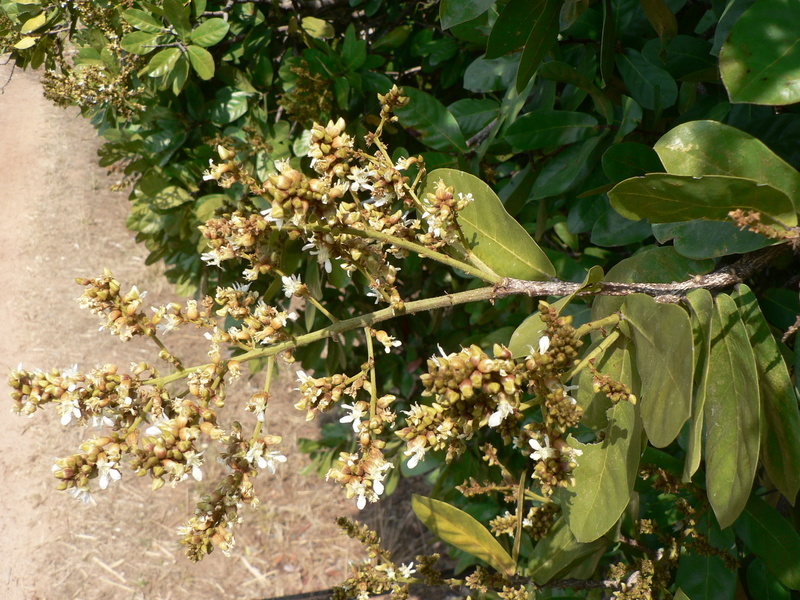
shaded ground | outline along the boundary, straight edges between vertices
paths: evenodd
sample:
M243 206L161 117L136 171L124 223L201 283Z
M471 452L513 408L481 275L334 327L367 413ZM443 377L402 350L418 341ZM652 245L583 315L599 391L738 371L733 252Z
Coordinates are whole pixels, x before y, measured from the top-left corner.
M330 484L296 474L307 461L295 449L296 439L316 434L285 392L272 402L272 424L284 438L289 464L273 478L260 477L256 485L263 504L258 512L245 511L246 518L231 559L217 552L196 566L185 559L174 531L192 512L195 499L213 484L212 472L199 484L151 492L149 482L124 473L123 480L97 496L98 506L89 507L56 490L50 471L54 457L72 454L91 431L61 428L57 414L39 413L29 420L9 414L10 399L0 411L0 473L5 490L0 496L0 596L6 600L131 598L154 599L252 599L322 589L342 581L349 561L363 559L358 546L340 534L333 521L338 514L353 514L353 507ZM105 171L96 166L97 139L92 128L73 111L60 110L43 99L36 74L17 71L0 98L0 140L3 150L0 165L0 208L5 218L0 233L0 267L4 279L0 294L0 373L22 364L28 369L77 365L82 369L110 361L123 365L155 355L147 346L123 345L105 331L98 332L95 317L79 309L74 299L81 293L73 278L99 275L107 265L126 287L134 283L149 291L148 301L153 304L172 299L171 291L160 276L160 268L144 266L145 253L123 226L127 208L126 193L109 193ZM407 512L382 507L371 518L388 526L386 537L405 538L404 545L420 536ZM203 340L180 332L168 341L190 355L203 357ZM7 79L11 66L0 66L0 83ZM280 383L286 391L295 384L285 377Z

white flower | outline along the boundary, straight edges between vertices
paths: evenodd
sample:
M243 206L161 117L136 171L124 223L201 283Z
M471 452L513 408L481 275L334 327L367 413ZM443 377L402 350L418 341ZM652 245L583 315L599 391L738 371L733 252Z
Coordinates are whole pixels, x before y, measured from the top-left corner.
M201 481L203 477L201 466L203 465L202 452L196 453L192 451L189 451L184 453L186 467L191 470L192 477L197 481Z
M295 274L291 276L282 276L283 289L286 297L290 298L299 292L303 287L302 280L301 282L300 276Z
M351 404L342 404L342 408L347 409L350 413L340 418L339 423L352 423L352 426L355 433L359 432L362 417L364 416L365 412L362 408L358 406L358 403Z
M537 439L530 439L529 444L534 451L531 455L532 459L537 461L546 460L555 456L556 452L550 445L550 441L549 437L546 433L543 437L544 441L544 446Z
M269 470L271 474L275 474L278 463L284 463L288 460L284 455L277 451L264 452L264 444L261 442L256 442L246 454L245 459L252 465L260 468Z
M397 160L397 162L394 168L397 170L404 170L408 168L409 166L409 160L411 160L407 157L402 157Z
M546 353L550 346L550 338L546 335L542 335L538 342L539 353L542 354Z
M88 487L73 487L68 490L68 492L72 497L85 503L94 506L97 504L92 495Z
M399 574L401 578L410 578L417 571L414 567L414 563L412 562L407 565L402 563L398 570Z
M488 422L489 427L493 428L498 427L507 416L513 413L513 407L507 401L503 400L498 405L497 410L490 415Z
M121 479L121 474L117 468L118 463L114 461L110 461L103 458L99 458L96 463L96 466L98 470L99 478L99 485L101 489L106 489L111 481L117 481Z
M410 469L414 469L418 465L420 461L424 460L427 451L427 447L422 446L418 446L413 448L410 448L404 452L404 456L411 456L407 463L407 467Z
M78 399L73 397L72 399L63 401L59 404L58 408L62 415L61 420L62 427L68 425L74 417L76 420L80 419L82 415Z

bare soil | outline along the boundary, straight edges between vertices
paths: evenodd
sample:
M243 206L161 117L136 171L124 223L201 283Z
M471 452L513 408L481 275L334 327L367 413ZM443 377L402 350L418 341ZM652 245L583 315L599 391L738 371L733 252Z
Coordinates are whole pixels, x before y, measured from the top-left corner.
M50 474L54 458L75 453L80 442L94 431L63 427L53 410L26 419L10 414L10 399L0 411L0 474L4 488L0 498L0 597L9 600L111 599L255 599L323 589L342 582L350 561L364 558L359 546L341 534L333 521L340 514L356 515L353 505L330 483L297 474L308 459L296 450L297 438L316 436L316 427L291 407L292 376L285 374L269 412L271 432L282 434L289 462L274 476L261 476L256 486L263 503L258 511L247 510L231 558L216 552L197 565L185 559L175 531L193 511L195 500L212 489L214 472L207 471L203 482L151 491L149 479L124 473L122 481L95 495L97 506L85 505L54 489L57 482ZM105 363L127 364L156 356L151 347L138 343L121 344L73 301L81 291L74 278L97 276L108 266L124 286L134 284L149 291L148 301L154 305L175 298L162 276L162 266L145 266L146 249L137 246L123 224L128 210L127 194L109 192L111 181L96 163L99 142L92 127L75 111L56 108L43 98L37 73L16 71L0 97L0 200L4 226L0 227L0 267L3 277L0 293L0 374L20 364L29 369L77 365L81 370ZM381 507L366 516L411 557L420 534L407 509ZM193 332L177 332L167 341L183 355L202 360L205 341ZM0 85L7 79L12 68L0 65ZM248 395L247 386L239 394L241 403Z

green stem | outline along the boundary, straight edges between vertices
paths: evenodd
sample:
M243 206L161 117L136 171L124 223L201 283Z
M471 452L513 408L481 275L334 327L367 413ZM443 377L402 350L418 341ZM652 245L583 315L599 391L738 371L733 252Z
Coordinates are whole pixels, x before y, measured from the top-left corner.
M494 285L471 290L405 303L401 312L391 308L387 308L332 324L324 328L266 347L252 350L236 357L237 361L244 362L263 357L274 356L282 352L341 334L357 328L364 328L399 316L455 306L462 304L489 300L494 297ZM149 380L143 383L160 387L167 384L184 378L192 373L207 368L209 363L179 370L169 375Z
M599 330L616 325L622 320L622 314L617 312L603 318L585 324L579 327L575 331L575 336L580 338L595 330Z
M377 407L377 393L376 374L374 354L372 335L370 327L365 327L366 338L368 354L368 361L370 373L370 383L371 387L370 392L370 419L375 418Z
M565 382L570 380L590 363L589 362L602 353L620 336L620 332L616 329L604 339L601 343L585 356L581 360L578 364L573 367L563 378Z
M380 240L415 253L446 265L460 270L492 284L498 283L502 278L496 275L491 275L478 268L416 243L373 230L364 230L353 228L330 228L318 225L308 225L303 228L308 231L328 232L334 235L339 234L346 234ZM285 230L296 230L286 226Z

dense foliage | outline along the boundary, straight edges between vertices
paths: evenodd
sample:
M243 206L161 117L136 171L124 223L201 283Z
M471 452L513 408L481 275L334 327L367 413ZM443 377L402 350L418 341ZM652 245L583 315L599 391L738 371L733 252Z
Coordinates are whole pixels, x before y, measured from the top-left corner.
M192 370L162 347L176 374L161 376L151 364L123 377L128 396L108 398L115 372L11 374L19 412L57 401L66 421L108 416L113 433L59 464L64 487L83 497L92 479L108 485L118 459L130 453L133 468L157 481L179 480L200 466L193 440L204 434L221 441L232 473L211 499L250 502L248 477L276 465L277 436L249 435L216 426L222 380L243 361L269 366L277 353L291 351L302 363L299 406L312 416L340 406L346 415L324 428L321 441L305 442L321 473L340 481L359 504L375 500L402 477L427 476L433 497L414 499L417 516L453 546L459 569L482 563L468 578L474 589L508 598L555 595L560 587L589 596L723 598L787 598L800 587L800 516L794 507L800 487L800 420L794 335L800 310L796 256L800 202L800 51L796 34L800 5L795 0L515 0L219 2L0 1L0 44L20 66L45 67L45 94L62 105L78 105L105 140L100 159L131 189L129 225L186 295L211 293L215 298L144 315L138 293L122 294L111 276L86 281L86 306L107 316L109 328L122 336L159 334L189 323L209 328L213 362ZM182 533L195 558L217 546L229 549L232 515L205 507ZM372 547L377 569L358 571L340 592L353 597L403 586L414 575ZM274 306L282 294L304 300L301 319ZM179 404L167 386L184 376L192 382ZM188 426L193 432L179 449L169 439ZM134 433L149 420L162 429L140 438ZM417 574L430 583L436 579L427 558ZM250 409L263 414L268 396L251 400ZM237 346L236 362L224 359L224 346ZM371 537L350 525L350 533L371 544ZM373 337L388 352L374 354Z

